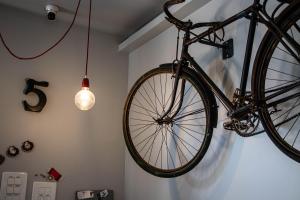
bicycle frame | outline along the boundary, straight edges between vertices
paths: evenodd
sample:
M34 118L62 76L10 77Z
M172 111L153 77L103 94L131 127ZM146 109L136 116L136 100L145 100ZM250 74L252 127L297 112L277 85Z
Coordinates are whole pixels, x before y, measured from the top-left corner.
M259 0L254 0L253 4L244 10L222 22L218 22L198 23L201 25L192 28L192 29L196 28L203 27L203 24L217 24L214 27L207 30L192 38L191 37L191 29L185 30L185 33L183 41L183 45L179 66L176 72L176 76L172 98L171 106L170 107L161 118L162 119L168 115L174 104L179 78L179 74L185 63L189 62L204 82L209 86L212 91L222 103L228 111L228 116L232 117L237 116L242 113L249 112L253 107L253 105L247 105L237 108L226 96L212 80L192 57L189 53L189 46L197 42L207 45L218 47L222 47L222 45L208 40L204 38L232 23L243 18L249 19L250 22L247 41L242 72L240 83L240 93L241 97L245 97L246 93L246 89L252 55L253 43L255 37L256 25L260 23L264 24L280 41L291 54L300 62L299 53L300 55L300 45L287 34L282 32L275 22L267 13L261 4ZM287 89L300 86L300 81L293 84L278 89L279 91L265 98L269 99L287 92ZM181 101L183 100L182 91L181 93Z

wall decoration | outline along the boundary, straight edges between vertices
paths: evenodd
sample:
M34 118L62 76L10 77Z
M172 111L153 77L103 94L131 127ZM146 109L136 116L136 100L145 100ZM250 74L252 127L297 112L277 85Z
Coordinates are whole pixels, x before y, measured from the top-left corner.
M19 148L15 147L17 146L12 145L8 147L6 153L7 156L12 158L18 156L20 152ZM32 151L34 147L34 143L28 140L24 142L23 141L21 148L23 152L28 152ZM0 165L2 165L3 164L5 160L5 156L1 154L0 155Z
M95 190L77 191L76 194L76 200L113 200L113 190L103 189L105 190Z
M19 153L19 149L17 147L13 146L9 146L6 153L8 157L16 157Z
M0 165L2 165L4 163L5 159L5 158L1 153L0 156Z
M24 152L28 152L32 151L32 150L34 147L34 143L30 141L27 141L23 142L23 143L21 147L22 151Z
M49 176L48 177L49 180L53 180L58 181L60 180L62 176L56 169L52 168L51 168L48 173Z
M51 168L47 173L48 174L40 173L35 174L35 177L39 177L47 180L48 181L58 181L60 180L62 176L55 168Z
M45 81L36 81L33 79L26 79L26 86L23 92L26 95L30 93L33 93L37 95L38 97L38 102L37 104L33 106L29 104L28 104L26 100L23 101L24 110L26 111L33 112L41 112L46 104L47 100L47 98L45 94L42 90L36 88L36 86L44 87L48 87L49 85L49 83Z

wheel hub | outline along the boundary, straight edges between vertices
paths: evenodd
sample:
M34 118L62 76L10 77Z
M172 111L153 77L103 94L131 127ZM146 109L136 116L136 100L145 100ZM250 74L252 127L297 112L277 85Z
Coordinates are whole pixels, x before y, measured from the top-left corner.
M167 117L163 119L159 118L161 119L156 119L155 121L160 125L166 124L167 125L172 123L173 122L171 118L169 117Z

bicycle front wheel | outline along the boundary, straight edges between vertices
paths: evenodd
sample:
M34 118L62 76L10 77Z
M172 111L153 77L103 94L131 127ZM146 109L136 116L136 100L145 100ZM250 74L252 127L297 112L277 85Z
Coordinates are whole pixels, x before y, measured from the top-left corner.
M208 148L212 135L212 129L209 118L210 114L209 103L203 88L200 84L195 73L190 68L183 69L180 77L174 104L171 111L166 118L170 119L163 122L158 120L165 112L169 107L171 103L174 84L174 79L171 67L160 67L150 71L145 74L135 83L128 96L125 107L123 118L123 129L125 141L130 154L139 166L153 175L161 177L175 177L183 174L191 170L203 157ZM185 82L182 104L181 102L180 93L183 79ZM173 118L174 113L178 113Z
M253 79L255 83L256 94L260 108L259 111L265 129L269 136L279 149L291 158L300 163L300 89L300 73L299 52L296 52L288 42L286 39L277 37L270 33L264 39L265 43L261 43L261 56L257 58L258 66L258 73ZM300 43L300 7L298 3L298 6L292 6L279 18L278 23L282 31L283 31L299 45ZM280 42L281 39L286 42L287 46ZM296 55L297 56L293 56L293 51ZM293 49L292 53L289 49Z

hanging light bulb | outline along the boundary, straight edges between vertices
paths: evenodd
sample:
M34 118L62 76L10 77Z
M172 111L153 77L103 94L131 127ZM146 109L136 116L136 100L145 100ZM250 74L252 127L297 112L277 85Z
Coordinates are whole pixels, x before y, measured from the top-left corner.
M94 106L95 102L95 98L94 94L90 91L89 86L89 79L86 77L85 77L82 82L82 87L80 91L75 95L75 104L79 109L85 111L83 110L88 110L92 108Z
M87 49L86 55L86 59L85 76L82 82L82 86L80 91L75 95L75 105L81 110L85 111L90 109L94 106L95 102L95 98L94 94L90 91L89 86L89 79L87 78L89 51L89 47L90 29L91 9L92 0L90 0L89 17L88 30Z

